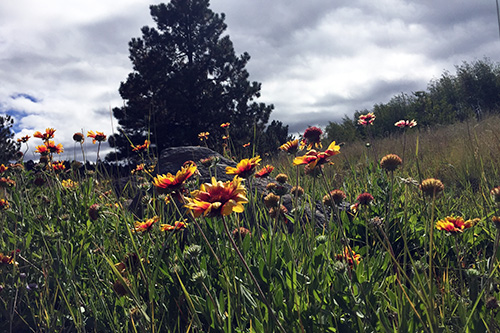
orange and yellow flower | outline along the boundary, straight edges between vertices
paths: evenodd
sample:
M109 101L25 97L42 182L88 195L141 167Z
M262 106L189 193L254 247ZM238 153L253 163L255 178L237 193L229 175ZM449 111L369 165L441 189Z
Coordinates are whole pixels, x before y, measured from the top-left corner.
M246 148L250 146L250 142L249 142L245 144L243 144L243 148Z
M22 143L27 143L30 138L30 136L28 135L25 136L17 139L17 142Z
M4 164L1 164L0 167L0 173L3 173L8 170L8 166L7 168Z
M144 144L135 146L136 145L131 145L133 153L134 152L138 152L143 151L148 149L150 145L150 141L145 139Z
M153 216L155 217L145 220L147 221L141 222L139 221L135 222L134 227L132 230L134 232L149 232L154 224L160 220L160 217L158 216Z
M360 115L358 120L358 124L363 126L372 125L373 125L373 123L376 118L375 114L373 113L367 113L369 114L361 115Z
M255 173L255 177L258 178L264 178L270 175L270 174L274 169L275 168L271 165L267 165Z
M160 227L161 232L162 231L169 232L175 232L180 231L186 229L186 228L188 224L184 221L177 221L173 224L175 225L166 224L162 224Z
M54 134L56 130L52 128L47 128L45 131L45 133L41 133L40 131L36 131L33 135L34 137L44 139L42 140L46 141L54 137Z
M196 163L192 162L187 164L186 164L177 172L175 176L169 172L167 175L160 175L154 178L153 183L156 189L159 194L167 194L180 189L186 180L197 172L197 168Z
M248 203L248 199L246 197L246 189L241 183L241 178L235 176L233 180L225 182L219 181L212 177L212 183L206 183L201 185L199 190L193 191L191 194L191 198L186 198L187 202L185 207L191 210L196 218L202 215L207 217L222 216L227 216L233 212L240 213L244 211L244 204Z
M480 219L474 219L465 221L462 217L449 216L444 219L438 221L435 226L438 230L442 230L447 231L451 233L460 233L469 228L474 226Z
M219 126L222 128L226 128L230 126L230 123L228 122L224 123L223 123Z
M294 158L293 164L295 165L308 164L309 168L313 169L317 166L327 163L329 158L340 153L340 146L336 144L334 140L325 152L318 152L314 149L307 152L305 155Z
M63 152L64 150L64 149L62 144L58 144L56 145L54 141L47 141L46 140L45 145L50 153L55 153L59 154Z
M286 152L290 154L294 154L298 151L299 147L299 139L295 139L287 142L280 146L279 149Z
M198 138L201 140L199 141L208 140L208 136L211 134L208 132L202 132L198 134Z
M45 145L40 145L36 147L35 151L36 153L40 153L42 155L48 155L50 151L49 150L47 146Z
M355 253L355 251L346 247L345 246L343 253L341 254L337 254L336 257L337 260L346 261L352 269L353 265L354 267L354 262L356 262L356 265L360 263L361 259L360 255Z
M0 199L0 210L7 210L10 206L9 202L5 199Z
M2 253L0 253L0 264L12 264L17 266L18 263L14 261L14 252L13 250L9 256L5 255Z
M106 135L102 132L96 131L95 133L92 131L88 131L87 136L93 139L93 144L95 144L97 142L101 142L106 141Z
M312 127L308 127L305 131L303 135L303 139L301 142L300 149L304 149L307 145L307 150L309 150L313 148L313 147L318 148L322 148L321 140L321 136L323 132L320 128L313 126Z
M53 170L57 172L65 170L66 167L65 166L63 162L62 161L59 161L52 163L52 166Z
M239 162L236 167L226 167L226 174L233 175L237 175L242 178L246 178L253 174L255 167L259 164L261 160L260 156L258 156L248 159L244 159Z

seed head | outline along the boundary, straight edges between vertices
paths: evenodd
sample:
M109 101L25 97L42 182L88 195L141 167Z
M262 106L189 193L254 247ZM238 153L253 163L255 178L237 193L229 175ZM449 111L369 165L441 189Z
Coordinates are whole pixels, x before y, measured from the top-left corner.
M423 180L421 184L420 183L420 188L425 195L431 196L436 195L443 191L444 190L444 186L442 182L440 180L432 178L428 178L428 179Z
M380 163L381 167L387 171L392 171L396 170L398 166L402 165L402 160L398 155L394 154L388 154L381 159Z

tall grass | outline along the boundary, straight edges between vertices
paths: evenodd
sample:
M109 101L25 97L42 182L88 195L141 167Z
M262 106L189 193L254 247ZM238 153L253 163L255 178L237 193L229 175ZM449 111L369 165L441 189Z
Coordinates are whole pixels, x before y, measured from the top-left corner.
M153 173L137 170L126 187L116 187L108 174L67 170L57 173L46 164L39 164L31 171L12 164L3 174L1 198L6 200L0 215L0 250L3 254L0 266L0 331L13 332L192 332L340 332L391 331L412 332L499 331L499 303L498 232L491 220L498 212L497 203L489 191L498 184L499 137L494 127L499 118L493 117L479 123L463 123L441 128L407 131L404 165L391 173L384 170L374 158L391 153L402 155L402 137L392 137L371 142L370 149L363 143L346 144L317 177L305 174L303 168L292 166L290 157L281 155L264 162L275 165L274 177L277 173L287 173L289 185L300 185L306 192L299 198L290 200L293 210L272 215L262 201L263 194L247 190L249 202L242 213L219 217L194 218L186 212L181 197L158 195L152 187ZM478 220L472 228L453 233L435 229L436 222L452 216ZM440 179L444 185L444 192L434 197L425 197L417 185L429 177ZM332 207L321 204L321 199L334 188L346 192L345 203ZM364 191L375 198L369 205L349 208ZM160 224L176 225L180 220L188 223L185 230L161 231ZM199 188L199 180L192 176L186 184L185 194ZM306 211L318 208L323 210L324 220L316 220ZM135 224L159 217L142 233ZM250 234L232 233L239 226L249 229ZM139 210L128 209L133 198ZM284 193L280 193L276 208L281 206Z

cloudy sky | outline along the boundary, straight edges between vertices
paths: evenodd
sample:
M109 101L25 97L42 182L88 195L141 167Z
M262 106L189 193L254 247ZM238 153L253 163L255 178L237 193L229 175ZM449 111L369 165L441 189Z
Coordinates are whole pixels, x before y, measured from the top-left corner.
M263 83L260 101L276 105L272 117L287 123L292 134L301 132L309 125L325 126L330 121L339 121L345 115L351 116L356 110L371 109L375 103L385 103L397 93L425 90L429 81L440 76L446 70L455 73L455 65L485 58L500 62L500 40L495 0L376 0L312 0L211 0L211 10L226 14L227 31L238 54L247 51L252 57L247 67L251 79ZM118 93L118 87L132 69L128 56L128 43L132 37L141 37L140 28L146 25L154 26L148 5L162 2L134 0L41 1L31 0L1 0L0 8L0 114L11 114L15 119L16 138L50 126L56 128L56 141L64 144L67 150L65 158L72 159L72 134L77 131L98 130L109 134L118 127L110 112L111 108L124 104Z

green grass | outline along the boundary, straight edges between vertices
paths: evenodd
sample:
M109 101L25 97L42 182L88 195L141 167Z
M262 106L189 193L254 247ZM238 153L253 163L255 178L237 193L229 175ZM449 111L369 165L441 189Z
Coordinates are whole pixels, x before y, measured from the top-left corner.
M495 128L499 118L491 118L479 123L462 123L443 128L407 131L404 165L391 174L380 168L379 160L388 153L403 154L402 136L373 141L368 149L364 143L345 144L317 178L304 174L303 167L292 166L293 157L283 154L261 163L275 165L273 175L287 173L289 185L296 185L297 179L306 192L285 215L272 218L259 195L249 191L244 212L225 217L199 218L195 221L188 215L182 203L174 198L168 203L152 189L152 174L138 172L122 192L117 192L110 177L100 172L82 174L68 170L57 174L41 165L30 171L10 167L1 175L15 181L15 186L1 188L0 194L10 205L0 212L0 252L9 257L0 266L0 331L11 332L295 332L360 332L387 331L414 332L499 331L500 317L498 306L499 290L498 231L490 219L499 215L498 204L490 194L491 189L499 185L500 140ZM334 188L346 192L346 208L363 192L372 193L374 201L355 212L321 205L322 198ZM434 228L435 222L451 215L480 220L475 226L455 235ZM417 184L430 177L443 181L445 191L435 197L423 195ZM322 225L305 214L317 201L326 212L326 223ZM155 217L161 219L147 232L133 232L134 223ZM187 229L177 232L160 231L160 224L171 224L187 218ZM231 230L241 226L248 228L252 236L235 237L233 245L223 223ZM342 260L345 245L361 256L359 263ZM139 192L143 194L137 210L126 209ZM90 219L89 210L94 203L100 207L97 220ZM191 191L199 187L195 175L185 184ZM64 187L62 181L70 179L78 184L73 188ZM294 232L287 231L293 222Z

